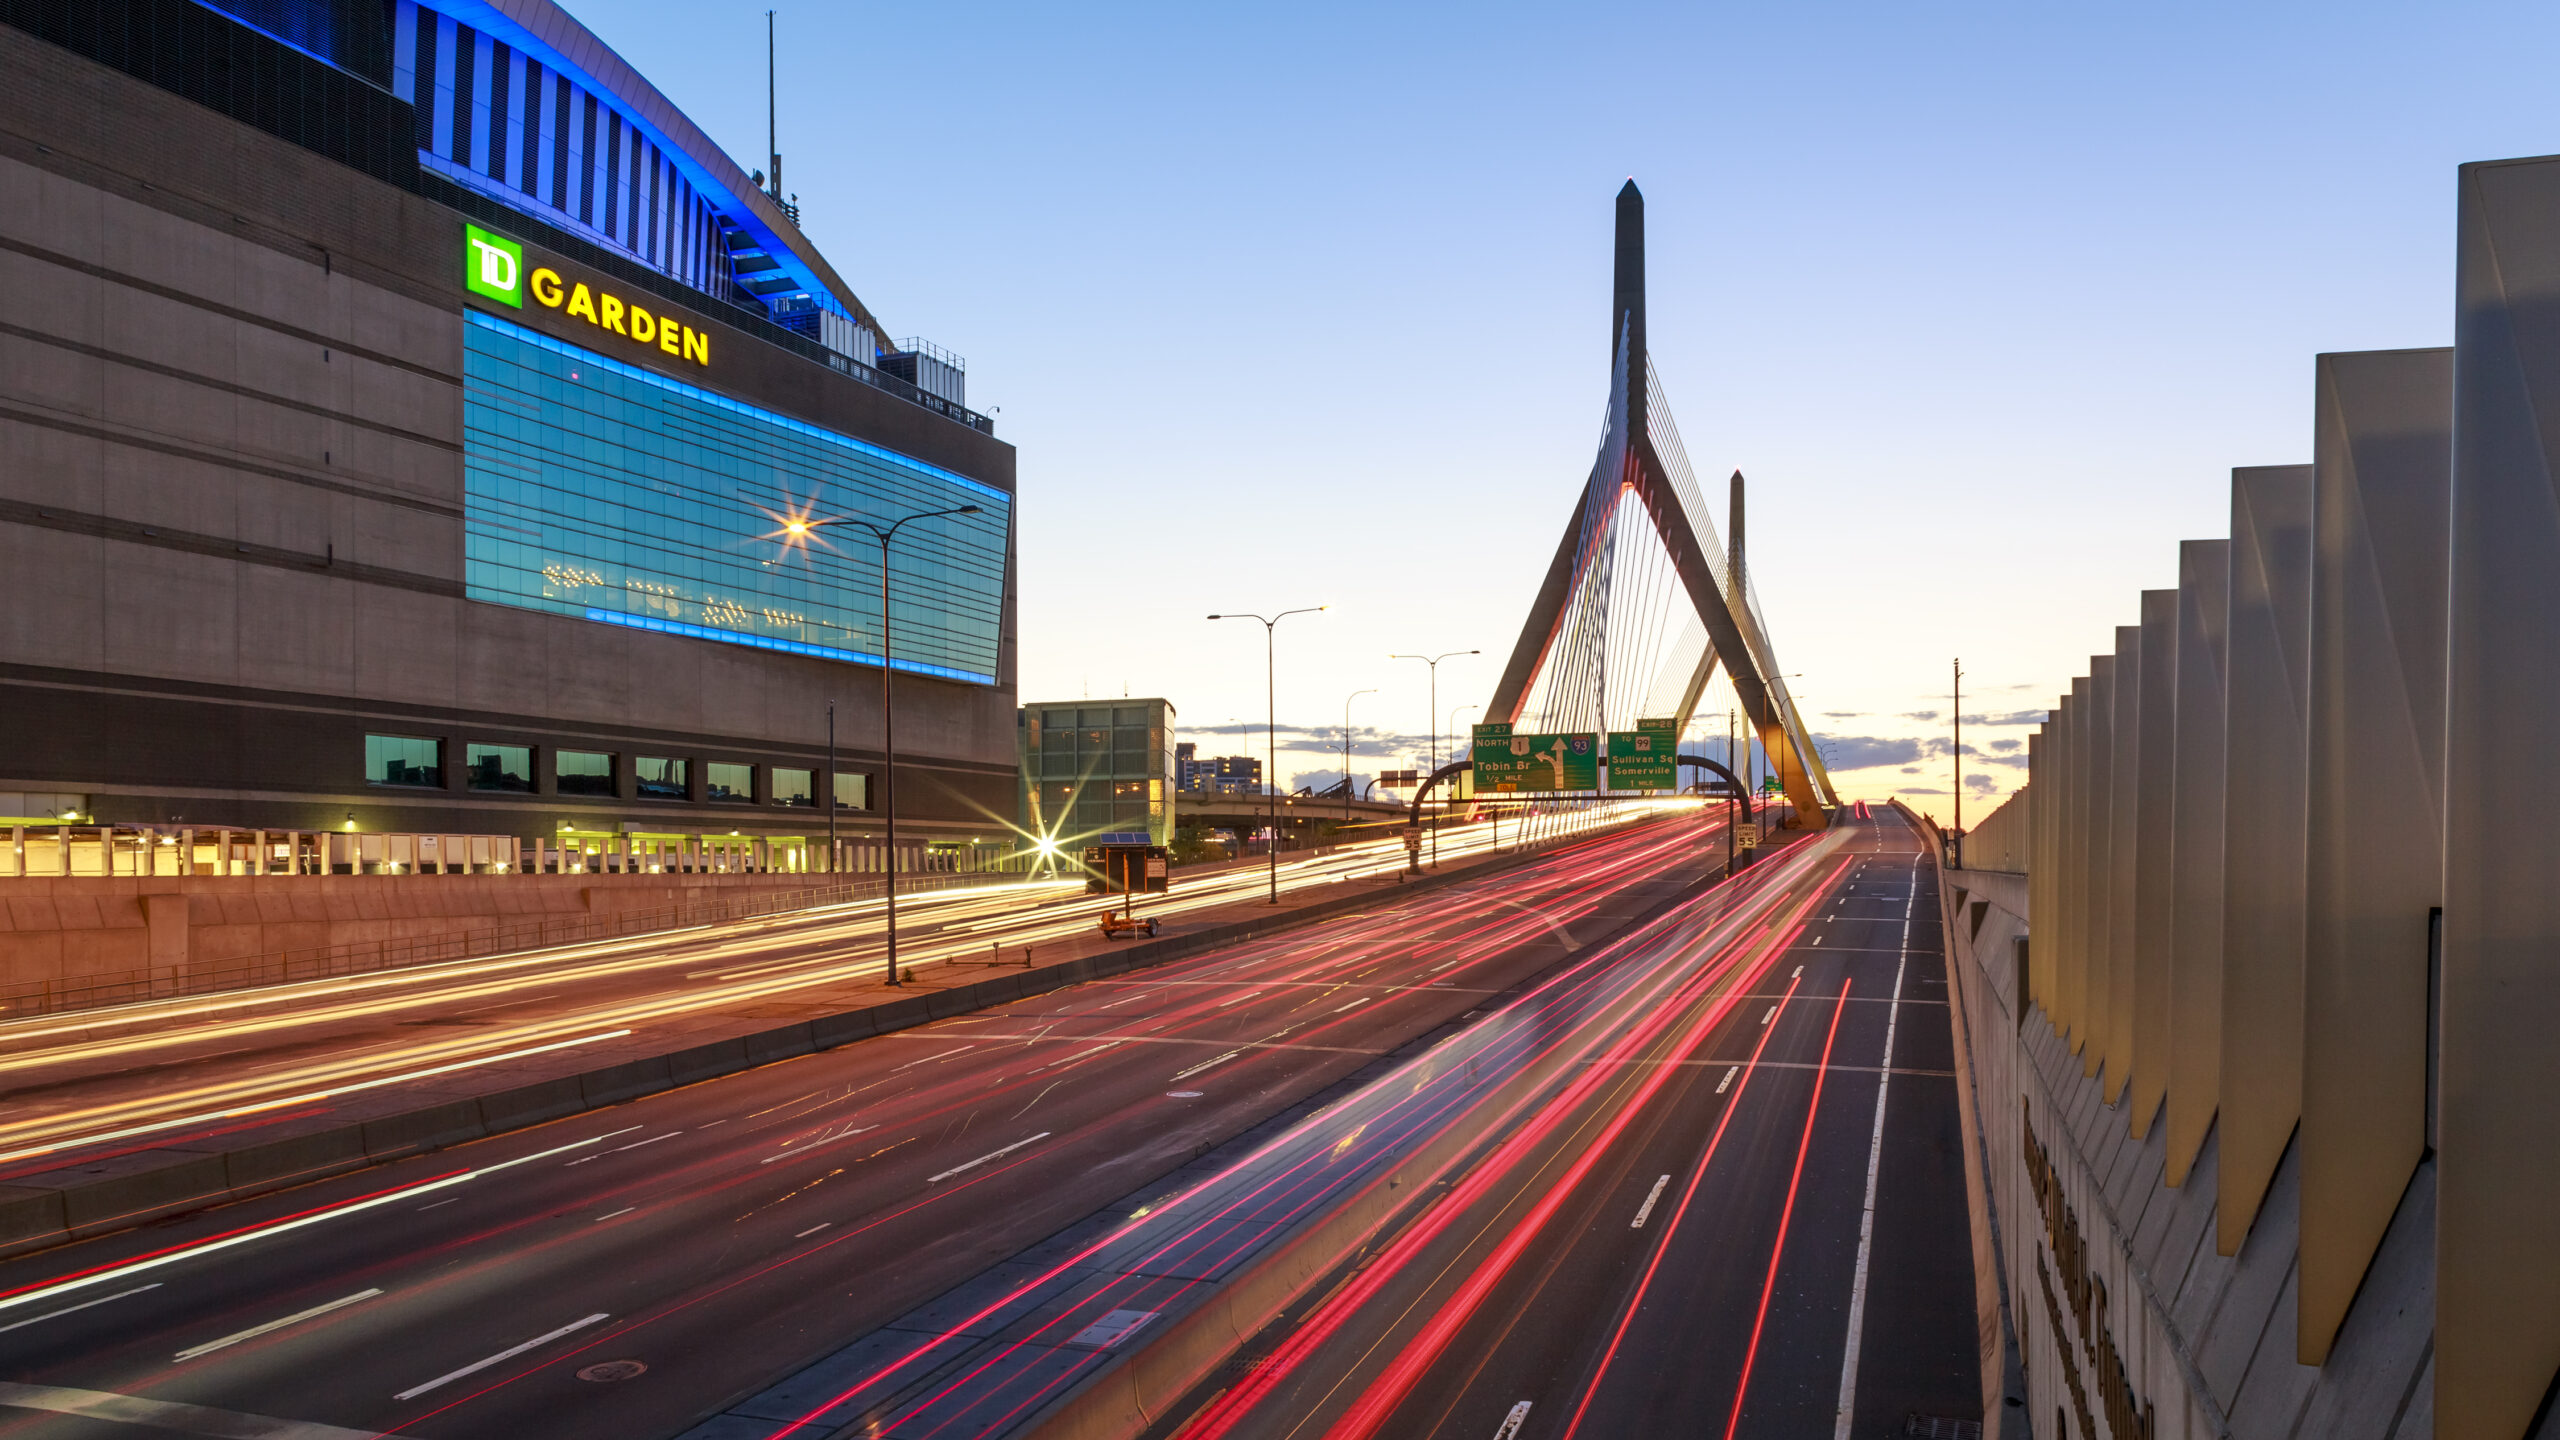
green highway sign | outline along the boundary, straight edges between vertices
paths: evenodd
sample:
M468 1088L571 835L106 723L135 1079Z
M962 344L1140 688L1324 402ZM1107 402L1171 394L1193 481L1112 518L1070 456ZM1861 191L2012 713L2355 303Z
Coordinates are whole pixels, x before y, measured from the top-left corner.
M1598 744L1590 733L1514 735L1509 724L1480 724L1473 726L1473 787L1475 794L1592 791L1599 790Z
M1672 790L1677 788L1676 721L1671 718L1639 718L1633 732L1607 732L1607 761L1611 788L1617 790Z

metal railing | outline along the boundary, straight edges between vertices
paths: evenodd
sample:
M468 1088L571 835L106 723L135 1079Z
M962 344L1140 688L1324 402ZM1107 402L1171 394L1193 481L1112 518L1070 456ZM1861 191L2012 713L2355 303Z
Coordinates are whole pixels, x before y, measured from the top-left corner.
M737 899L617 913L518 921L441 935L344 942L177 968L159 967L68 977L0 990L0 1020L366 974L507 954L619 939L665 931L761 918L878 897L884 882L875 877ZM1013 881L1024 877L1000 872L901 874L901 895Z

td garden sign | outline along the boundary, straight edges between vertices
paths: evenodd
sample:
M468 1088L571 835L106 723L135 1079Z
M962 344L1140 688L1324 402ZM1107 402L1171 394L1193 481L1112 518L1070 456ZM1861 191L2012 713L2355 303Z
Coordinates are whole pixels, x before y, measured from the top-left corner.
M532 301L644 346L653 346L666 356L707 368L709 361L709 336L670 317L660 317L638 302L576 282L566 282L557 271L539 265L528 270L520 243L472 225L466 225L465 284L469 292L517 309Z

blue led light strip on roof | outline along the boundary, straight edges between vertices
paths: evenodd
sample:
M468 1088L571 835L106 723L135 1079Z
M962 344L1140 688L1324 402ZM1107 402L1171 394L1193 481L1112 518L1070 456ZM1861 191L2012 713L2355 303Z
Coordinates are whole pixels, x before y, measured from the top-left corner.
M474 309L465 311L467 322L542 349L568 356L688 399L799 433L846 450L894 463L1007 505L1008 511L1014 497L1007 492L895 451L745 403L567 343Z
M721 630L687 623L639 616L592 606L584 611L584 619L639 629L814 657L877 666L882 662L879 655L776 638ZM904 672L989 685L995 683L992 675L910 660L893 662L893 669Z

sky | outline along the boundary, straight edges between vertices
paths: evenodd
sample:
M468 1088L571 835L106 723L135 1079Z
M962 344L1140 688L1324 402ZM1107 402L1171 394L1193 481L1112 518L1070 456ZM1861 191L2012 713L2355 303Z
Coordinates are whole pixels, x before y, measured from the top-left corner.
M1631 175L1648 197L1650 349L1699 476L1749 475L1754 585L1796 694L1848 797L1899 795L1947 819L1950 661L1964 662L1968 819L2023 781L2023 738L2151 588L2175 585L2178 540L2227 535L2231 467L2308 461L2316 353L2450 344L2456 165L2560 150L2560 8L2519 5L2224 4L2202 5L804 5L780 9L780 146L807 232L895 337L921 336L966 356L970 400L1019 451L1022 699L1165 696L1205 755L1260 749L1266 703L1277 704L1282 778L1331 781L1350 700L1356 775L1418 762L1434 725L1423 666L1390 653L1482 650L1439 667L1438 715L1487 698L1591 461L1607 391L1612 197ZM766 149L763 8L674 0L570 0L573 11L750 168ZM1321 606L1279 628L1272 702L1259 627L1204 615Z

